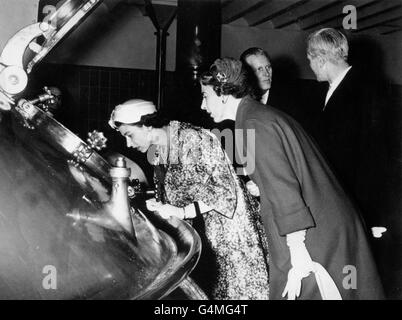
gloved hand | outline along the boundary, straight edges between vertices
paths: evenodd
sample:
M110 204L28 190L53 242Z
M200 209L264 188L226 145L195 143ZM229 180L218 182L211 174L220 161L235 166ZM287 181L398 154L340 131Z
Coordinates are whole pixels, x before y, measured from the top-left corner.
M184 208L180 208L169 204L163 204L160 202L156 201L156 199L150 199L146 201L146 205L148 209L148 210L157 212L163 219L168 219L172 216L174 216L180 219L184 219L185 217L185 213Z
M287 240L287 244L289 248L292 267L288 273L288 280L284 290L282 294L282 297L288 296L288 300L294 300L300 296L301 289L302 279L308 276L314 269L314 265L312 260L310 256L304 243L306 232L306 230L302 230L286 235Z
M373 237L376 238L381 238L383 234L383 233L387 231L387 228L383 227L372 227L371 229Z
M251 180L249 180L246 184L246 186L251 195L256 196L254 197L258 197L260 196L260 192L258 186Z

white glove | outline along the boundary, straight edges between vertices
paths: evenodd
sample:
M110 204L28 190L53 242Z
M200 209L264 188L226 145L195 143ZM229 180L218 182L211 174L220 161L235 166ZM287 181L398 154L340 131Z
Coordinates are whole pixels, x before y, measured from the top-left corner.
M383 234L383 233L387 231L387 228L383 227L372 227L371 229L373 237L376 238L381 238Z
M303 230L292 233L286 235L287 244L289 248L292 267L288 273L288 280L284 290L282 294L282 297L288 296L288 300L294 300L300 296L301 289L302 279L309 276L310 272L314 271L314 267L313 262L310 256L304 243L306 232L306 230Z
M251 180L249 180L246 184L246 186L251 195L256 196L254 197L258 197L260 196L260 192L258 186Z

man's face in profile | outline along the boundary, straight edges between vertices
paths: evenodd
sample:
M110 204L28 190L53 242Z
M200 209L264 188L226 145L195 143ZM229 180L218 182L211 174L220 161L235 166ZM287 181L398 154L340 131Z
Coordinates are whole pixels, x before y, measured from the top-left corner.
M250 55L245 59L247 63L253 70L258 79L261 90L266 91L270 89L271 88L272 76L272 69L270 61L263 55Z
M324 74L324 66L325 62L321 59L317 57L314 57L308 54L307 57L309 61L310 67L315 75L318 82L319 81L320 82L327 81Z

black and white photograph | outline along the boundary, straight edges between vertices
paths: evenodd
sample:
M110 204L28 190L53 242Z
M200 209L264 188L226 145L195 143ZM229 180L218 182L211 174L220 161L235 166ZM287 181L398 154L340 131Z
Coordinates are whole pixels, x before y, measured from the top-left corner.
M271 300L402 300L402 0L0 0L0 300L147 300L145 318L248 317L262 301L268 309Z

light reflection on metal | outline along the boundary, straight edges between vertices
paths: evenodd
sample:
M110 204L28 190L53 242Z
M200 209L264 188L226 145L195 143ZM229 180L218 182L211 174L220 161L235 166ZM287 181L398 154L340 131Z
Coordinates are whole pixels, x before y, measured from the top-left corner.
M135 233L131 213L127 189L127 182L130 175L130 169L126 167L124 158L119 158L116 162L115 167L113 167L109 170L112 181L112 192L110 200L102 205L95 213L85 212L85 210L81 210L76 208L71 212L66 215L76 221L74 222L85 221L96 224L108 229L126 232L135 240ZM88 202L88 198L84 199Z
M72 211L67 213L66 216L74 220L74 225L80 222L87 222L95 224L104 228L116 231L124 231L121 225L109 214L102 212L91 213L83 211L79 211L77 208Z
M7 111L11 110L11 105L14 104L14 99L13 99L8 95L5 93L1 91L1 87L0 89L0 110Z
M92 149L98 150L98 151L106 147L106 144L107 140L103 133L95 130L91 131L93 132L88 133L88 136L87 141Z
M0 56L0 102L3 106L2 109L7 111L7 104L13 104L14 102L13 96L23 91L26 87L28 80L26 71L24 70L23 59L27 47L32 47L32 41L42 35L44 36L48 34L50 27L45 23L35 23L24 28L15 34L12 38L8 40ZM39 50L39 48L34 45L34 50Z
M190 294L189 298L201 299L196 289L189 291L187 277L199 259L201 244L199 236L186 222L172 218L167 221L148 211L140 210L135 202L112 206L113 201L103 204L108 191L112 189L113 182L108 172L113 168L106 162L104 167L98 165L103 159L94 151L89 161L76 171L81 173L84 181L77 181L77 174L72 174L71 167L66 164L69 155L64 146L70 132L62 134L64 127L55 128L57 121L43 111L37 109L42 121L33 121L36 129L32 130L22 127L19 113L12 112L12 125L5 123L5 118L0 124L0 234L10 240L2 244L2 252L7 255L7 264L14 268L6 268L0 263L0 281L5 281L16 274L19 281L1 292L2 297L38 299L160 299L183 284L183 292ZM58 290L47 291L37 285L43 275L41 271L44 264L58 266ZM130 213L136 236L127 231L111 212L123 209ZM127 201L126 186L121 185L119 189ZM9 228L9 222L17 219L17 227ZM119 173L118 177L128 176ZM26 264L28 269L20 268ZM26 243L30 244L28 248L24 247ZM20 266L14 265L19 260Z
M24 127L34 130L32 129L36 128L32 125L31 125L29 120L33 118L38 111L39 109L37 108L31 103L24 99L20 99L22 100L19 100L18 104L15 109L20 115L23 122Z
M101 0L92 0L88 1L74 0L66 0L54 13L49 19L48 24L52 26L56 26L56 29L53 33L43 45L41 51L37 53L33 59L28 64L27 69L27 73L30 73L35 65L43 59L55 45L71 31L87 15L103 1Z
M1 54L0 59L1 63L7 66L18 66L23 68L23 57L26 49L33 40L43 35L48 32L51 27L47 24L43 22L30 25L24 28L19 31L11 38L7 42ZM46 29L42 27L46 25Z
M43 110L24 99L20 99L16 108L12 110L23 123L24 126L28 128L37 130L56 148L60 150L70 157L69 162L78 167L85 163L88 168L101 175L102 180L107 181L111 181L108 171L109 165L106 160L101 157L86 143ZM99 135L96 139L99 143L98 148L106 141ZM94 133L92 132L91 136L95 137Z
M130 208L127 189L128 185L128 179L130 176L130 169L126 168L126 164L123 158L118 158L114 167L109 170L110 175L112 179L112 193L110 202L109 207L111 215L119 222L128 233L134 236L134 229L133 224L131 219Z
M0 283L5 284L0 293L1 299L161 299L183 284L183 290L190 299L205 299L194 283L187 278L200 257L201 241L198 235L190 225L181 220L172 218L167 221L141 207L135 196L129 201L127 195L127 174L113 171L111 165L96 152L106 139L92 132L87 144L51 116L47 110L42 109L32 101L23 98L13 107L18 90L9 89L8 84L16 86L24 76L18 77L18 72L7 72L6 82L0 84L0 109L12 111L0 120L0 236L8 241L1 241L3 259L0 259ZM11 39L0 57L0 72L10 67L18 71L22 68L22 58L27 47L32 48L36 55L28 64L27 73L46 56L49 51L101 1L66 0L48 23L44 22L27 27ZM56 266L58 276L57 290L48 290L40 285L43 279L43 269L45 265ZM47 40L42 44L32 45L32 41L41 35Z
M21 92L26 88L28 80L27 74L31 72L34 66L44 58L54 47L63 38L87 16L103 0L90 0L86 1L76 0L66 0L46 22L40 22L26 26L9 39L1 53L0 58L0 108L4 110L9 110L14 102L13 97ZM25 69L23 59L28 47L36 55L29 61ZM42 45L33 41L42 36L45 40Z

